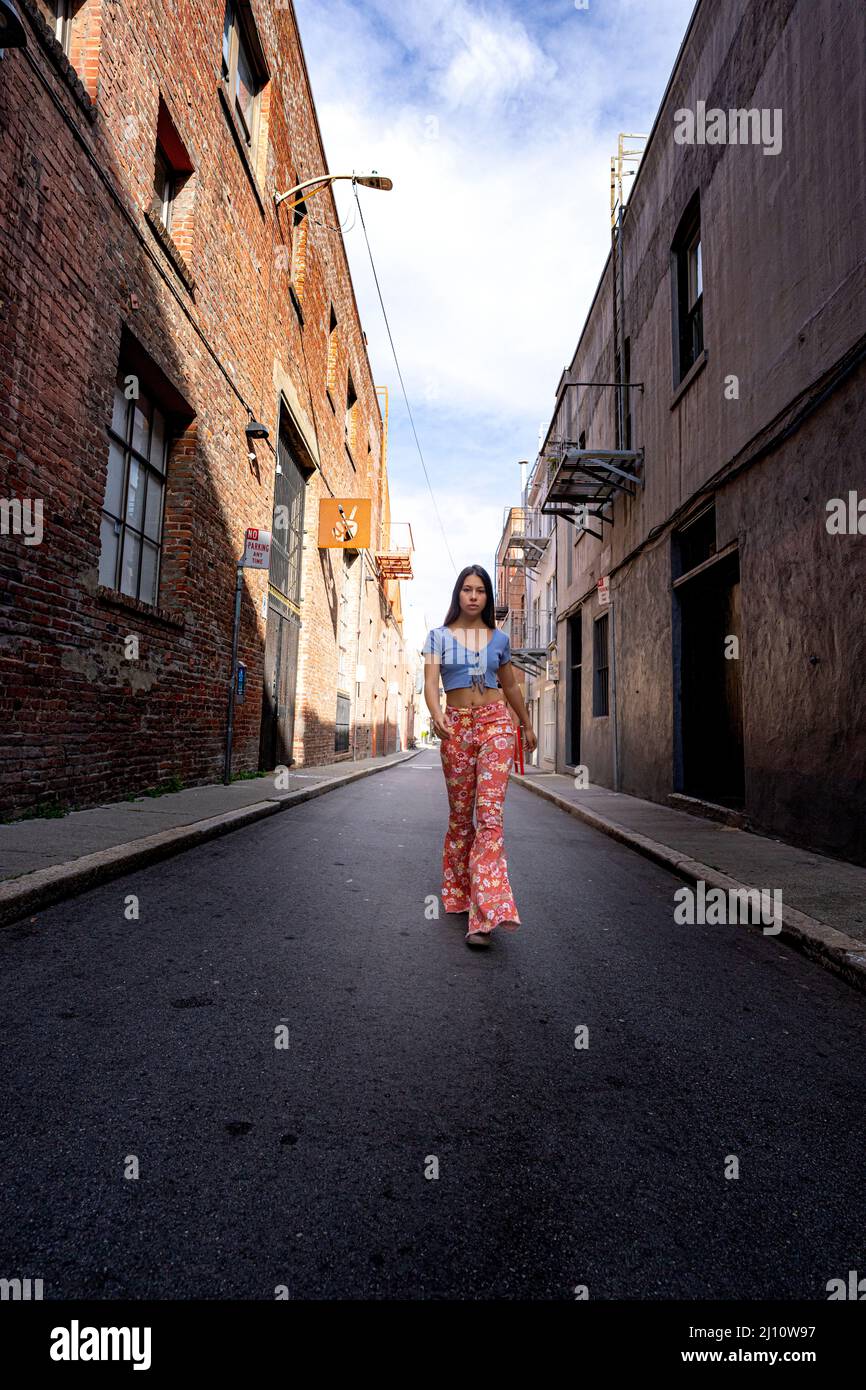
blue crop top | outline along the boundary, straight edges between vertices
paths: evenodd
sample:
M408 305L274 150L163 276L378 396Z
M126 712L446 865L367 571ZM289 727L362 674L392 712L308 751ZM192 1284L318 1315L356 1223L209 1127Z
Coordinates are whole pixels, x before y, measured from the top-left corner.
M509 636L500 629L493 630L487 645L478 651L465 647L457 635L444 626L429 630L422 649L423 654L432 654L440 660L442 685L446 691L475 685L495 689L498 683L496 673L499 667L512 660Z

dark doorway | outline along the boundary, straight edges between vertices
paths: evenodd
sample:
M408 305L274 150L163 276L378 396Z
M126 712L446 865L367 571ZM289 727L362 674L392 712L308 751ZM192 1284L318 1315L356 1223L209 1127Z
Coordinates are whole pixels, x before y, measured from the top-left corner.
M284 429L281 419L275 487L270 570L260 746L260 766L268 769L291 765L294 730L299 636L301 620L300 591L306 479Z
M568 619L568 702L569 716L567 765L574 767L579 766L581 762L581 704L582 682L582 609Z
M685 576L675 588L675 618L679 631L679 729L680 773L678 790L697 798L732 807L744 805L744 767L741 680L739 644L741 635L739 565L738 552L734 551L721 560L711 562L692 577Z

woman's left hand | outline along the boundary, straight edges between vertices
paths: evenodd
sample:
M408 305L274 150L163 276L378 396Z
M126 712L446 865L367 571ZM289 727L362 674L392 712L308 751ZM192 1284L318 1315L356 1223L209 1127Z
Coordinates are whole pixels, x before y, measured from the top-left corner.
M523 734L523 740L524 750L529 753L533 752L537 746L537 739L533 729L531 726L522 726Z

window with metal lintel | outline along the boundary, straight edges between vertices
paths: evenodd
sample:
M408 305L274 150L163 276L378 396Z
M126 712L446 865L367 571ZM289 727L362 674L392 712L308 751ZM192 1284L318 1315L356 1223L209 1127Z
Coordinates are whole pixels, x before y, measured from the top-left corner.
M699 193L695 192L683 216L671 247L671 267L673 326L673 374L675 387L683 379L703 350L703 297L700 204Z

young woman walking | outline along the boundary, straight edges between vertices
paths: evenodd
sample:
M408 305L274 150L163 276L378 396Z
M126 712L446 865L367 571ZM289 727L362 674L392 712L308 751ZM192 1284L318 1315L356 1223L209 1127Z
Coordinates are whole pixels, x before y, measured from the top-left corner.
M537 742L513 669L509 637L495 626L493 591L488 573L478 564L464 568L457 580L443 626L429 630L422 649L425 656L425 699L435 731L441 739L441 758L449 802L449 818L442 859L442 900L446 913L469 912L467 944L489 947L491 934L497 926L516 931L520 922L508 877L503 838L503 803L513 762L514 729L508 706L514 709L523 727L525 748L531 753ZM440 706L440 678L446 693L446 710Z

